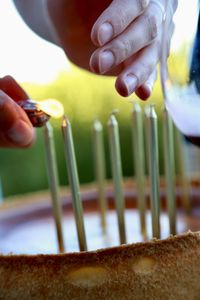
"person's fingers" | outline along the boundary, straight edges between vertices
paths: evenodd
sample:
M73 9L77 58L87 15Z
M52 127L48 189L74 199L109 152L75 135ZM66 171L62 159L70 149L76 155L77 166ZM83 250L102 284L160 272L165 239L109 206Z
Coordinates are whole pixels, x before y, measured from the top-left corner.
M125 67L123 71L118 77L116 81L116 89L120 95L124 96L128 96L134 92L143 100L145 100L151 95L151 91L156 78L156 73L157 65L160 59L161 53L163 47L162 42L162 32L155 41L132 57L132 63L129 59L129 64ZM170 43L174 28L174 24L172 20L168 16L166 20L168 23L167 28L168 28L165 45L166 49L166 55L169 56Z
M110 5L100 16L95 23L92 29L91 38L94 44L98 46L102 46L121 33L125 30L128 25L140 15L141 15L148 5L150 0L114 0Z
M29 98L25 91L22 88L15 80L14 78L9 75L6 76L0 79L0 90L4 91L7 95L15 101L17 102L23 100L25 100Z
M156 66L154 70L150 75L149 78L140 86L135 90L136 95L142 100L146 100L151 96L153 87L155 82L157 78L157 71ZM174 24L175 23L171 22L168 27L168 39L166 42L166 48L167 46L166 53L168 57L170 50L170 45L171 37L173 33L174 29Z
M138 89L135 90L136 95L142 100L146 100L151 96L153 87L155 82L157 78L157 70L155 69L154 71L149 77L145 83L141 85ZM169 13L167 14L165 22L167 22L167 29L165 45L162 44L161 51L162 52L164 45L166 48L165 52L167 57L166 56L166 60L169 55L170 51L171 36L172 37L174 30L174 22L172 21L173 15L172 7L171 6ZM170 4L173 6L173 4L175 9L177 4L175 0L173 3Z
M134 21L123 33L118 36L105 46L101 48L96 50L93 54L90 61L90 65L93 71L97 73L103 74L107 72L111 69L127 59L145 47L153 42L158 35L161 30L161 26L163 21L163 13L159 6L153 2L149 4L149 5L145 12Z
M17 103L10 98L7 94L0 90L0 146L5 147L21 147L21 148L30 146L34 142L35 136L35 131L26 114L19 106Z
M151 96L153 87L155 82L157 78L157 69L155 69L149 77L146 82L145 82L135 90L136 95L142 100L146 100ZM168 27L167 34L167 38L165 46L166 46L166 55L169 56L170 50L170 45L171 39L174 29L174 22L172 21L173 15L172 9L170 9L170 13L168 14L167 14L165 22L167 22L167 29ZM173 6L174 4L174 8L175 10L177 5L176 1L172 1L174 2L170 4ZM161 52L164 46L162 43L162 47Z
M157 42L156 42L145 48L141 50L139 54L134 58L132 63L130 63L118 77L116 81L115 87L119 94L125 97L129 96L131 94L137 90L142 84L146 82L149 77L156 68L156 66L159 60L159 54Z
M145 101L146 100L151 96L154 84L157 78L157 70L155 69L149 77L145 83L138 88L137 88L135 92L136 94L140 99Z

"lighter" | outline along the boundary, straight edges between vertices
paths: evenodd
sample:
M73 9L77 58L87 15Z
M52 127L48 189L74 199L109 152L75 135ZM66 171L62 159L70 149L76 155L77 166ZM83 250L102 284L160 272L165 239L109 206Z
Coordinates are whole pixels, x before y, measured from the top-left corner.
M17 102L20 107L25 111L31 122L34 127L40 127L44 126L51 116L55 118L60 118L64 113L63 105L58 101L54 99L48 99L40 102L30 99L29 99Z
M25 111L31 122L34 127L40 127L44 126L47 121L49 120L50 116L40 109L40 108L37 102L30 99L28 99L24 101L19 101L18 103L20 107L22 107L24 111Z

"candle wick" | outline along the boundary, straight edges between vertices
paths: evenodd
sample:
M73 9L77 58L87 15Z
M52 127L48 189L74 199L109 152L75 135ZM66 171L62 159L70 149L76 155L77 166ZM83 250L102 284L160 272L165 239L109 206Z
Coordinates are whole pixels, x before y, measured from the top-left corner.
M149 109L149 117L153 118L157 118L157 116L155 110L155 104L153 103L154 104L150 104Z
M94 122L94 129L98 131L101 131L103 127L101 123L97 118Z
M113 109L111 113L111 117L113 115L114 116L119 113L119 109Z
M66 115L63 115L62 126L63 127L67 127L67 126L69 123L69 121Z

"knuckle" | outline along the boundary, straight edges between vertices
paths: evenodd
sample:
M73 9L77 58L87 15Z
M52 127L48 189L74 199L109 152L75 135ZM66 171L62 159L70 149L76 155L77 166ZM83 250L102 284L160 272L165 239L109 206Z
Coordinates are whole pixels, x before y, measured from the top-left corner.
M113 45L113 49L118 62L120 62L124 60L129 56L132 51L133 43L128 39L119 39L121 40L116 40L114 44Z
M139 11L143 11L147 6L149 1L147 0L136 0L137 6Z
M2 79L9 82L13 82L14 80L12 76L10 75L5 75Z
M139 72L138 76L140 84L141 83L145 82L148 78L152 72L153 70L153 66L154 68L153 64L149 63L150 64L145 64L144 62L140 62L139 67L140 72Z
M121 29L125 28L127 24L128 20L127 19L127 13L126 15L125 11L122 10L120 13L121 15L119 21Z
M145 21L148 31L147 31L149 35L149 39L152 40L156 38L158 34L159 28L156 16L152 15L146 15L145 17Z
M123 8L119 9L117 14L116 15L120 16L115 23L114 26L116 34L120 33L125 27L126 29L128 22L129 24L129 17L126 11L125 12ZM113 19L115 19L114 16Z
M141 82L145 82L148 77L148 76L150 72L149 68L143 63L140 64L140 69L141 71L139 75L139 81Z
M5 75L3 78L3 79L7 79L11 80L13 78L9 75Z

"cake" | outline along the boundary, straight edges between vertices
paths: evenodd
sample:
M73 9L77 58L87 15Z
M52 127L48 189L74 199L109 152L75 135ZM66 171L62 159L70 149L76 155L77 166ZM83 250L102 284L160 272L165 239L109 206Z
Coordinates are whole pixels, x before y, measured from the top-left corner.
M92 229L91 223L86 228L87 239L95 240L94 246L89 246L89 251L81 252L77 251L70 252L69 232L70 228L66 228L67 223L65 223L66 253L62 254L56 254L56 248L47 250L51 243L45 243L45 239L48 235L49 222L51 218L51 206L48 193L38 193L24 196L26 201L14 199L3 204L0 211L0 236L1 240L0 249L2 253L0 257L0 299L4 300L11 299L27 300L32 299L63 299L91 299L144 299L171 299L182 299L196 300L200 299L200 231L200 225L198 204L199 194L199 184L193 184L192 191L192 211L190 216L186 216L181 205L181 190L177 188L176 192L178 211L178 230L182 233L168 237L168 230L163 231L164 238L160 240L153 239L118 246L115 239L116 246L110 246L100 249L98 242L94 237L95 233ZM82 193L84 206L85 220L91 218L90 222L95 222L97 214L96 207L96 192L94 188L86 186ZM138 221L135 216L136 211L136 196L131 183L127 181L125 186L126 206L128 215L134 214L133 223ZM69 193L64 189L62 192L64 209L65 213L64 218L71 222L72 214ZM117 213L113 211L112 188L108 188L107 193L111 215ZM36 249L31 249L33 240L38 240L46 250ZM161 218L161 227L166 224L167 217L163 214ZM129 234L130 240L134 240L134 236L138 236L134 231ZM161 190L163 207L165 207L165 201L164 192ZM112 227L112 217L111 222L108 226ZM130 223L130 216L126 222ZM91 228L88 233L87 228ZM113 232L113 228L109 229ZM91 238L89 235L91 230Z

